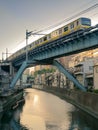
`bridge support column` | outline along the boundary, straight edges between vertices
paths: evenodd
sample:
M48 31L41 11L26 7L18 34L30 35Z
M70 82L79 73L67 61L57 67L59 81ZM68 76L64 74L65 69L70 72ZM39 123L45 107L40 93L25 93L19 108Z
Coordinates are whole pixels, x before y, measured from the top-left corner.
M28 66L27 62L26 61L24 62L23 63L18 71L12 80L11 85L10 83L10 88L13 88L16 84L16 83L21 76L23 72Z
M64 75L74 83L77 87L83 91L86 91L86 89L83 85L79 83L79 81L72 76L59 62L55 60L53 61L53 65L55 65Z

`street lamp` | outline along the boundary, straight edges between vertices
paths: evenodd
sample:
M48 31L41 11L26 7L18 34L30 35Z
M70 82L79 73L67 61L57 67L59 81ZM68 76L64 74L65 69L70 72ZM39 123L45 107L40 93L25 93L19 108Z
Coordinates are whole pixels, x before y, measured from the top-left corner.
M45 35L47 34L42 34L38 32L34 33L33 31L28 32L28 30L26 30L26 61L28 61L28 37L32 35Z

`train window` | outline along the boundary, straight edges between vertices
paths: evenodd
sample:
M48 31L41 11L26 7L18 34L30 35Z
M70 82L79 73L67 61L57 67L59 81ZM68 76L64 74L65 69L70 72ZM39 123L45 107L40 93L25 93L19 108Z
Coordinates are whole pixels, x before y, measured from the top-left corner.
M74 28L74 24L73 22L70 26L70 29L73 29Z
M31 43L30 46L29 44L30 48L32 47Z
M35 45L37 45L37 42L35 40Z
M32 46L33 47L35 43L33 41Z
M33 46L37 45L36 44L36 42L33 42Z
M42 41L42 39L40 39L40 44Z
M57 30L56 32L56 36L58 34Z
M39 44L39 40L38 39L37 44Z
M26 47L23 49L26 50Z
M68 31L68 26L66 27L64 27L64 32Z
M81 24L84 25L91 26L91 20L87 18L81 18Z
M49 33L48 38L51 39L51 34L50 35Z
M38 45L39 41L36 41L35 44Z
M47 39L47 37L43 37L45 38L42 40L46 41Z
M31 46L32 48L34 45L34 43L32 43Z

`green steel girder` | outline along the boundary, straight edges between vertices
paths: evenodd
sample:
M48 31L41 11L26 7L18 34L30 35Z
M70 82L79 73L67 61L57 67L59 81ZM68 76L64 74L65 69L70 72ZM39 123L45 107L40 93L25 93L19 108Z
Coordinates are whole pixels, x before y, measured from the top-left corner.
M28 66L26 61L24 62L23 63L16 74L12 80L11 85L10 83L10 88L13 88L16 84L16 83L21 76L23 72L27 67Z
M25 69L32 65L33 64L35 63L31 61L26 62L28 61L24 61L18 71L15 75L11 82L10 87L10 88L14 88L16 84L16 83L21 76Z
M66 56L74 54L88 50L96 48L98 48L98 30L92 32L90 32L86 34L84 34L81 36L73 38L66 40L65 41L66 37L63 37L57 40L51 42L47 44L45 44L41 46L39 46L39 47L32 50L31 51L28 55L29 60L36 60L34 59L38 60L53 59L58 58L62 56ZM25 61L25 55L24 53L24 57L21 57L20 55L20 60L17 59L19 58L12 60L14 61L12 61L15 66L17 66L21 64L22 64L23 61Z
M74 83L77 87L83 91L86 91L86 89L83 85L79 83L79 81L70 74L58 61L54 60L53 62L53 66L54 64L64 75Z

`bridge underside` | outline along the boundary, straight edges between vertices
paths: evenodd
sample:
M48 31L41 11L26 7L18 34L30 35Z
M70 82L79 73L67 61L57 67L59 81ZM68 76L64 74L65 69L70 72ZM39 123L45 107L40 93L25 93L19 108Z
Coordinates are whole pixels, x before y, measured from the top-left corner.
M43 45L36 47L38 48L33 49L28 52L28 59L31 61L35 61L37 64L37 61L42 61L42 65L44 63L48 63L52 61L56 58L59 58L63 56L66 56L74 54L88 50L93 49L98 47L98 30L94 30L96 31L88 32L80 32L74 33L71 35L62 37L54 41L48 42L50 43L44 44ZM19 66L21 65L24 60L25 62L26 56L27 55L23 54L19 56L14 59L13 60L12 62L15 67Z
M86 91L85 87L78 82L78 80L73 77L71 73L66 70L58 61L54 60L52 63L52 65L55 65L62 73L76 85L76 87L83 91ZM14 77L10 85L10 88L14 88L16 83L21 76L24 70L29 67L35 64L33 63L35 62L30 61L28 62L27 61L23 62L23 63L18 71Z

